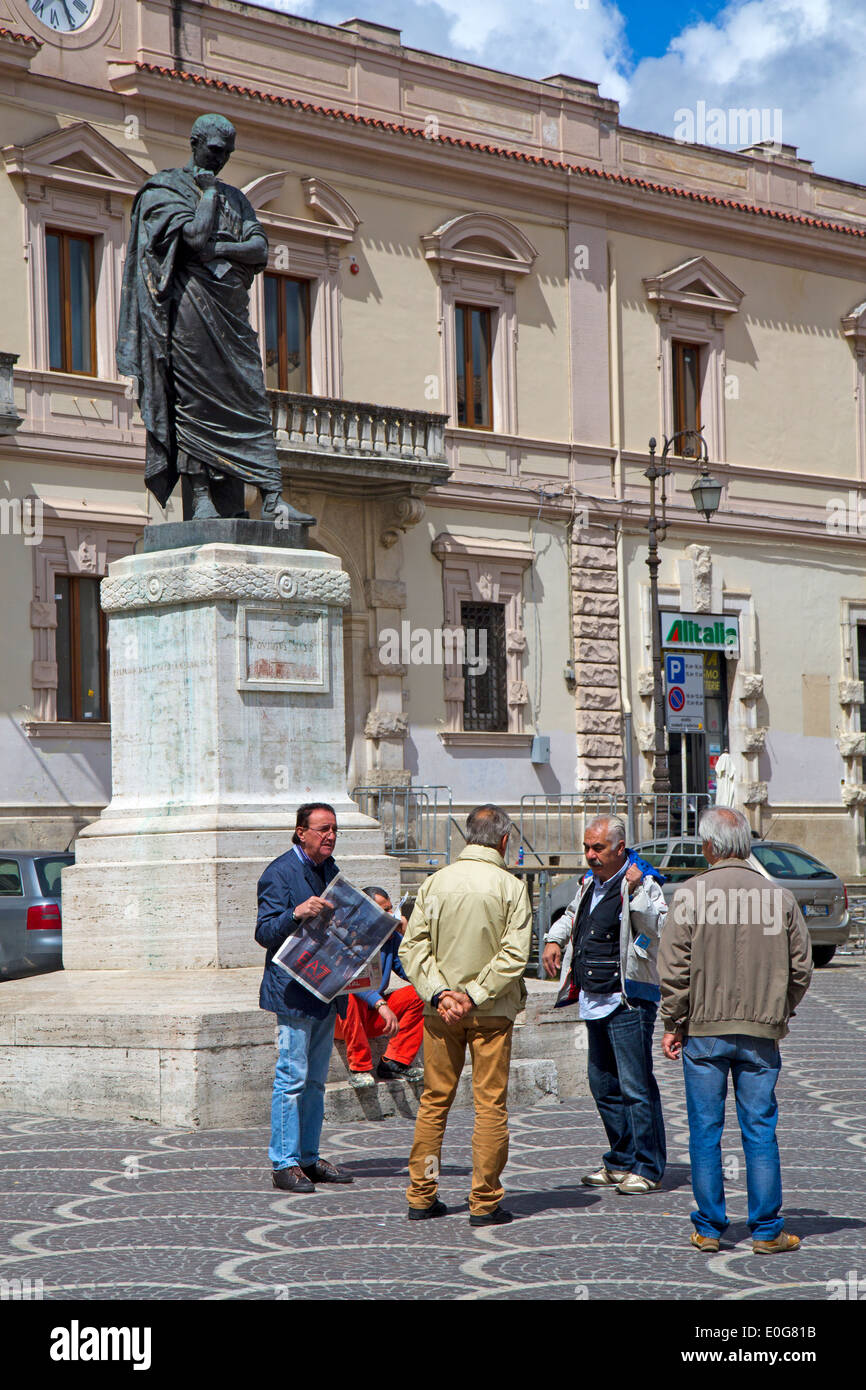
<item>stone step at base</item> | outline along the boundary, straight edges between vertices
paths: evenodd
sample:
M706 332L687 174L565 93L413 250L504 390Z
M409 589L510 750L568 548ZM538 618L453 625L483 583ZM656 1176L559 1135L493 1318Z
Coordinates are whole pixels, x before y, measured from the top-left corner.
M421 1082L398 1081L378 1082L373 1086L356 1089L347 1081L328 1082L325 1089L325 1121L333 1123L382 1119L398 1116L412 1117L416 1114L423 1086ZM512 1060L509 1080L508 1103L513 1110L541 1104L555 1104L559 1103L557 1068L551 1059ZM468 1063L461 1077L452 1108L472 1108L471 1068Z

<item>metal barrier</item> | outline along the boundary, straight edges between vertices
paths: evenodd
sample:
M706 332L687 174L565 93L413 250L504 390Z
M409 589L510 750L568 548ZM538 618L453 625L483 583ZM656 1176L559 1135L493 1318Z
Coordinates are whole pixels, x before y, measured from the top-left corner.
M866 896L856 890L848 889L848 904L850 923L850 929L849 936L846 942L838 948L838 954L847 955L857 955L866 954Z
M540 864L554 862L560 857L582 856L585 827L595 818L607 814L619 815L626 822L629 845L676 837L695 838L701 813L714 802L710 793L622 794L588 791L556 795L528 794L521 797L519 825L521 840L527 852Z
M424 857L430 866L451 861L451 788L444 786L408 786L363 786L354 788L350 794L362 812L380 822L384 832L386 853L397 856Z

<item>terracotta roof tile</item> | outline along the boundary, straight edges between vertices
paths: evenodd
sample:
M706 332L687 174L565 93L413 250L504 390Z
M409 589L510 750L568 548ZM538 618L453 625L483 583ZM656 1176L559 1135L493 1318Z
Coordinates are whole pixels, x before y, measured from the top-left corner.
M536 165L614 184L736 211L749 215L793 223L856 238L866 238L866 228L778 210L647 180L637 177L569 163L464 138L439 134L431 137L425 130L324 106L296 98L281 96L202 75L139 61L135 65L138 70L230 93L250 99L368 127L390 131L402 136L422 139L427 143L472 150L500 158Z
M42 46L42 41L35 36L11 30L0 25L0 37L22 43L35 45L37 48Z

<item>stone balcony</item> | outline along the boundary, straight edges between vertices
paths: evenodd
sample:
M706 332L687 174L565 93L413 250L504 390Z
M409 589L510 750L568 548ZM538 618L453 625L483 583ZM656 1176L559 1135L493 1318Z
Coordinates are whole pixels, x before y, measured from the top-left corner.
M14 434L22 424L23 418L19 413L15 401L13 383L13 369L18 359L18 354L5 352L0 352L0 435Z
M343 491L366 492L374 482L379 496L410 492L415 497L446 481L451 473L445 457L444 428L448 417L443 414L301 394L273 391L269 393L278 453L286 480L301 485L326 483Z

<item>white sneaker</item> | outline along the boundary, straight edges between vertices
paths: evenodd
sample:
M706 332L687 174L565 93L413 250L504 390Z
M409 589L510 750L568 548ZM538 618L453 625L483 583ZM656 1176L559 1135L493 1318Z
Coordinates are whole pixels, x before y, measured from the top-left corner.
M362 1089L371 1087L375 1087L376 1083L372 1071L354 1072L349 1071L349 1084L355 1089Z
M595 1187L616 1186L631 1174L627 1172L608 1169L603 1165L598 1171L584 1175L581 1179L582 1184Z
M617 1184L617 1191L625 1195L641 1195L658 1190L661 1185L660 1181L652 1181L640 1175L631 1173Z

